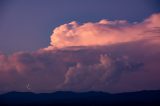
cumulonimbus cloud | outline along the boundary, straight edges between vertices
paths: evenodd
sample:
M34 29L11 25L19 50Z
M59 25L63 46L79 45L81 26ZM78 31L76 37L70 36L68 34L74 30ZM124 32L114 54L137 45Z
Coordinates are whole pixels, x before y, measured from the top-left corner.
M54 29L53 33L51 36L51 44L49 47L45 48L32 52L18 52L10 55L6 55L0 52L0 93L12 91L20 91L43 92L51 92L61 90L84 91L88 91L93 90L97 91L119 92L139 90L150 89L160 89L160 83L159 85L160 77L159 78L160 70L160 48L160 14L154 14L142 22L138 23L130 23L124 20L109 21L105 19L95 23L90 22L82 24L78 24L78 23L74 21L70 23L62 25Z
M159 32L160 28L160 24L159 19L160 21L160 15L158 14L154 14L149 18L140 23L129 23L125 20L123 20L109 21L104 19L98 22L94 23L90 22L82 24L78 24L76 21L71 22L67 24L62 25L58 27L53 30L53 34L51 36L51 47L62 48L63 48L71 46L95 46L100 45L98 46L114 44L140 40L143 39L147 39L147 35L148 37L152 37L153 35L150 33L148 33L154 31L154 36L155 36L157 36L160 34L155 32ZM145 32L145 37L144 35Z

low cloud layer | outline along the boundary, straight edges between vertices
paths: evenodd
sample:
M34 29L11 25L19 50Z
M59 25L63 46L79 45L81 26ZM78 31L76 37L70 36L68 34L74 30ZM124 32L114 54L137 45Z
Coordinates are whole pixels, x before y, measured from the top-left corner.
M124 20L109 21L105 19L95 23L90 22L82 24L78 24L78 23L74 21L70 23L62 25L54 29L53 33L51 36L51 44L49 47L38 50L34 52L18 52L10 55L6 55L0 52L0 93L3 93L11 91L20 91L43 92L50 92L62 90L66 91L89 91L93 90L95 91L118 92L155 89L160 89L160 76L160 55L160 14L154 14L142 22L138 23L130 23Z

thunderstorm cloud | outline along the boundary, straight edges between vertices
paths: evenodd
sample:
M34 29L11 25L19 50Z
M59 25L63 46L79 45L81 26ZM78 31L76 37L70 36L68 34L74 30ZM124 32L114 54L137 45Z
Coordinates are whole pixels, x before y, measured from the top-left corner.
M51 41L49 46L33 52L18 52L8 55L0 53L0 93L3 93L11 91L23 91L40 92L67 91L96 91L117 92L132 91L141 90L156 89L160 89L160 54L160 14L158 13L152 15L148 18L142 22L138 22L130 23L125 20L119 20L111 21L104 19L94 23L90 22L82 24L79 24L75 21L62 25L61 25L53 30L53 34L51 36Z

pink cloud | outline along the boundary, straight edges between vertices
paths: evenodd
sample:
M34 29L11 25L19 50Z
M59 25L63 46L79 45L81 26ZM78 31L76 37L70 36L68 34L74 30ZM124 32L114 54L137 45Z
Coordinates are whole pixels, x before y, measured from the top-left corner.
M74 21L70 23L62 25L58 27L53 30L53 34L51 36L51 46L48 48L53 48L51 47L58 48L63 48L71 46L98 46L114 44L128 42L146 39L153 36L152 33L145 33L145 35L141 36L142 33L149 31L152 29L155 30L154 28L159 31L160 29L160 14L154 14L152 16L140 23L129 23L125 20L123 20L109 21L104 19L98 22L94 23L88 22L89 23L79 24ZM154 36L157 35L159 35L159 32L158 34L154 34Z
M151 89L159 89L160 85L159 83L160 79L158 76L160 72L160 55L160 42L160 14L155 14L140 23L129 23L125 20L121 20L109 21L105 19L95 23L90 22L82 24L78 24L78 23L74 21L68 24L62 25L54 29L53 33L51 36L51 44L49 47L45 48L32 52L18 52L10 55L6 55L0 52L0 93L12 91L21 91L44 92L51 92L61 90L83 91L96 90L100 91L117 92L132 91L136 90ZM31 87L28 90L28 84Z

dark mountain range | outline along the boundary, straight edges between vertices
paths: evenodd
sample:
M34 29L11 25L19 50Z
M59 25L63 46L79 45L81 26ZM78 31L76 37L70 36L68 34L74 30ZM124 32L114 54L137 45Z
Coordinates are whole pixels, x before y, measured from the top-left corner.
M160 106L160 91L148 91L130 92L126 93L112 94L101 92L90 92L80 93L70 92L66 92L58 91L60 92L50 93L42 93L38 94L27 92L12 92L0 95L0 103L2 106L5 105L47 105L76 105L74 106L81 105L93 106L98 105L98 106L107 105L114 105L131 106L131 105L135 106L139 105L140 106L145 105L149 106L147 105L153 106L158 105Z

